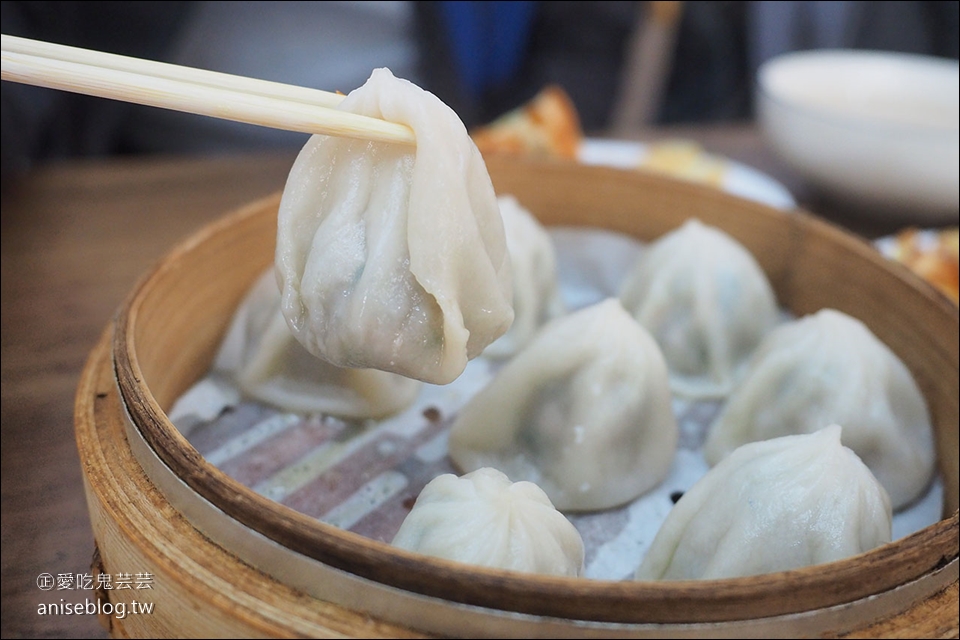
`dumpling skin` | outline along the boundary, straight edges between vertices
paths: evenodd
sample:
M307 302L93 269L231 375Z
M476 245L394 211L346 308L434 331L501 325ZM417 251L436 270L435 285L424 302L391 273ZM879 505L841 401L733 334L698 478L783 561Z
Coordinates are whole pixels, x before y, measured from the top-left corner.
M414 402L423 384L419 381L379 370L339 368L310 354L294 338L280 312L280 295L272 267L258 279L236 311L214 362L214 369L230 377L245 394L285 411L300 413L322 413L348 419L382 418L398 412Z
M622 505L659 484L669 471L677 448L678 430L672 407L665 363L652 337L625 312L618 300L613 298L547 323L530 344L501 369L493 380L467 403L455 419L449 438L449 456L462 472L490 466L504 472L512 479L536 482L560 511L591 511Z
M809 433L833 424L843 424L843 443L856 452L886 489L896 510L921 496L933 477L935 462L933 431L926 403L914 379L902 361L860 321L834 309L824 309L814 314L783 325L767 336L755 354L747 374L709 430L704 446L705 458L714 465L743 443L794 434Z
M485 356L498 359L511 357L521 350L545 323L563 314L565 310L559 292L556 255L551 237L538 220L512 195L502 195L498 199L503 220L513 276L513 302L515 317L511 328L484 351Z
M784 437L743 445L706 474L676 503L658 532L635 576L640 580L721 579L787 570L843 559L891 541L891 507L887 493L853 451L841 445L841 426L833 425L815 433Z
M583 573L584 548L580 533L552 504L544 492L533 483L523 481L514 483L497 470L483 468L460 477L450 474L440 475L425 486L392 542L395 546L429 555L482 566L548 575L577 577Z
M301 151L290 172L280 204L275 262L282 293L282 312L298 341L314 354L338 366L379 369L442 385L456 379L469 361L508 329L513 318L509 257L496 198L485 164L456 114L433 95L381 68L361 87L347 95L340 109L411 126L417 140L416 147L314 135Z
M776 298L766 276L751 254L738 242L721 230L691 218L680 227L653 242L641 256L625 280L620 295L624 307L652 334L664 354L671 375L671 387L675 393L697 399L725 397L733 388L760 339L778 323Z

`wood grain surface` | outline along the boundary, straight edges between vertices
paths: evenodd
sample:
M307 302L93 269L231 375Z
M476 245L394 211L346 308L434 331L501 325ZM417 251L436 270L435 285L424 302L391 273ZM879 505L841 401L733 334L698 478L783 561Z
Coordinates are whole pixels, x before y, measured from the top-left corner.
M212 159L117 159L106 161L77 161L38 168L3 195L2 207L2 411L2 637L106 637L95 615L39 615L40 604L83 603L93 592L75 588L40 591L36 582L40 574L89 574L94 546L74 437L73 402L82 365L117 308L142 274L179 240L230 209L282 188L294 154Z
M328 526L246 488L203 459L166 418L164 410L203 374L241 297L271 259L278 197L266 198L217 221L174 249L138 288L118 316L113 351L121 395L144 438L175 475L227 515L297 553L383 585L471 605L549 617L622 623L707 623L799 613L849 603L926 576L957 556L958 457L949 453L957 451L957 308L894 264L859 239L800 212L787 213L735 198L712 188L655 176L563 163L528 163L490 158L487 165L498 191L515 195L548 225L593 225L650 240L679 225L694 211L704 223L717 225L744 243L770 276L780 302L800 315L828 305L860 318L903 359L925 391L941 442L941 470L946 488L946 520L895 543L824 567L808 567L790 572L721 581L643 583L544 578L492 570L468 570L437 560L402 552L393 547ZM884 312L892 299L901 303L896 313Z
M36 168L2 195L2 249L2 339L0 411L2 427L2 599L0 636L25 638L106 637L106 632L94 615L39 615L41 604L84 602L93 592L75 589L41 591L36 584L39 574L89 574L94 542L83 491L73 427L73 405L81 368L115 311L142 275L177 242L229 210L280 189L295 155L290 153L209 158L122 158L68 161ZM638 132L639 140L681 136L701 142L707 150L747 163L780 179L807 208L872 238L889 233L903 225L888 221L878 222L823 202L767 150L751 126L714 126ZM955 628L940 633L957 636Z

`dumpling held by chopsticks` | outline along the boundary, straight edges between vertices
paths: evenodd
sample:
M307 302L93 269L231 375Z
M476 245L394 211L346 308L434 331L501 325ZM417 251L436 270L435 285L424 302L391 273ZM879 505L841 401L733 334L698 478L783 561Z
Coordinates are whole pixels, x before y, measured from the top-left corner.
M292 168L280 203L276 258L283 313L295 336L310 352L338 366L375 368L442 385L456 379L469 361L508 329L513 319L510 263L496 196L482 157L456 114L432 94L379 68L363 86L347 95L340 109L407 125L415 132L417 147L315 135L307 142Z

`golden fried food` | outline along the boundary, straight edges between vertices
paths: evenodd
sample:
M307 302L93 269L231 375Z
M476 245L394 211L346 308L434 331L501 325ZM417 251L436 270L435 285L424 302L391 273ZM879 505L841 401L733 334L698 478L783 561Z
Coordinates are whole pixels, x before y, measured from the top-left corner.
M569 159L576 159L580 143L583 137L578 113L572 101L564 90L555 84L544 88L530 101L471 132L471 136L482 153Z
M946 229L925 234L914 228L908 228L898 233L894 238L893 257L942 291L956 303L958 302L958 289L960 289L960 273L958 253L958 228Z

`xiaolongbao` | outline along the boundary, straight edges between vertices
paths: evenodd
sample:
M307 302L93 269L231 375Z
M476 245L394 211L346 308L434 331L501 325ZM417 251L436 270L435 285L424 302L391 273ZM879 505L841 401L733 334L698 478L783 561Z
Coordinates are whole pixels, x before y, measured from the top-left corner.
M834 425L812 434L789 436L743 445L711 470L680 498L659 530L635 575L640 580L718 579L787 570L837 560L866 551L890 541L892 516L889 496L853 451L841 445L841 426Z
M778 322L776 299L766 276L751 254L725 232L692 219L653 243L640 257L621 288L621 300L637 321L649 330L662 350L670 372L671 386L675 393L695 398L723 397L731 391L747 360L762 338Z
M542 574L575 577L582 574L584 561L584 546L579 532L552 504L544 492L535 484L524 481L513 483L502 473L494 469L482 468L458 478L451 473L436 477L425 486L392 542L395 546L429 555L482 566Z
M280 204L275 262L282 289L282 312L298 341L310 352L338 366L381 369L441 385L456 379L469 361L508 329L513 319L509 258L494 190L482 158L456 114L433 95L379 68L364 85L347 95L340 109L410 126L416 135L416 147L315 135L307 142L291 169Z
M907 367L862 322L836 310L827 309L786 324L768 335L756 352L748 372L708 432L703 451L712 465L746 442L792 434L809 433L832 424L843 424L843 443L859 455L887 491L896 509L919 497L932 478L935 462L932 426L925 401Z
M550 320L563 314L564 308L559 292L555 250L550 236L537 219L512 196L507 195L497 198L503 220L513 276L513 291L514 321L507 333L499 338L484 351L485 356L496 358L511 357L526 345L541 326Z
M237 310L215 360L214 369L233 379L241 390L251 397L286 411L302 413L323 413L345 418L379 418L401 411L413 402L422 386L422 382L379 370L339 368L310 354L294 338L280 312L280 295L272 267L253 286Z
M617 299L613 298L549 322L525 349L499 371L494 379L465 405L452 424L448 447L451 459L463 472L485 467L496 467L513 479L536 482L561 511L587 511L608 508L628 502L658 484L668 473L677 447L678 429L672 410L666 366L654 340L624 309Z

